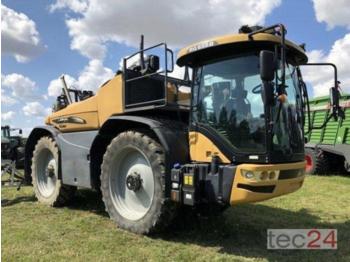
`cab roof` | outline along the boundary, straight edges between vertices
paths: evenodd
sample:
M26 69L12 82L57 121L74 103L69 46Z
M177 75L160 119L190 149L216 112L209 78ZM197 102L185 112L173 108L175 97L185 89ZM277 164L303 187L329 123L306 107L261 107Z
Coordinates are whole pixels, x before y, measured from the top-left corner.
M186 65L191 67L199 63L204 60L208 60L229 54L237 54L255 50L269 49L273 51L274 44L281 44L281 37L267 33L258 33L249 37L247 33L238 33L240 34L235 34L212 38L210 39L195 43L184 48L179 51L177 61L177 65L182 66ZM287 57L292 57L298 65L307 63L308 58L304 50L296 44L290 41L286 40L285 43L287 47Z

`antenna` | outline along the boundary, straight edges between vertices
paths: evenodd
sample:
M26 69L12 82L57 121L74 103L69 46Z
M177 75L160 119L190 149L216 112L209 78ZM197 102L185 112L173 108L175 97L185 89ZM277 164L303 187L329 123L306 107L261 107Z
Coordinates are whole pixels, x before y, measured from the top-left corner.
M144 54L144 36L142 33L141 37L140 46L140 55L141 67L142 71L145 67Z

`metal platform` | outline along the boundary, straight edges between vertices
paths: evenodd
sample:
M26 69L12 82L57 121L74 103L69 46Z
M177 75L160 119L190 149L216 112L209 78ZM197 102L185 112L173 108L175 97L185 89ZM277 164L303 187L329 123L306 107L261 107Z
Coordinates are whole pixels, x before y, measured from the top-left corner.
M24 175L17 169L16 168L16 162L14 161L1 159L1 183L2 187L17 187L17 190L19 190L21 186L24 182ZM9 176L8 178L5 176Z

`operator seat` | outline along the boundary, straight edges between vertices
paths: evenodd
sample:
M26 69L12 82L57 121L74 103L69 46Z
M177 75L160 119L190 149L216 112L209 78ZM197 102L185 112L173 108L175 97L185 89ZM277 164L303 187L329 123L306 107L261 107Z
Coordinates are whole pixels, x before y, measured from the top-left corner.
M230 91L231 84L229 81L226 81L222 82L217 82L212 84L212 92L213 98L212 96L213 101L212 105L216 122L220 122L219 121L223 113L223 109L224 109L226 103L223 91L225 90L223 89L229 89Z
M246 100L248 92L244 89L239 87L236 87L236 88L232 90L231 95L234 100L238 112L237 113L244 116L248 116L251 112L251 106L247 99Z

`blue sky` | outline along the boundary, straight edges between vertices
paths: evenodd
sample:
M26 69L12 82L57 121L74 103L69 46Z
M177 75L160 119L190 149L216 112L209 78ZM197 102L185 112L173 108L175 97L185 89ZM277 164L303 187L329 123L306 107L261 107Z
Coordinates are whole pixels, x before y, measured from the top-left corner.
M345 13L350 14L350 4L347 5L345 0L333 0L331 6L324 0L270 0L256 1L255 11L245 17L236 17L245 11L244 6L237 8L237 1L216 1L216 5L210 0L203 1L203 7L199 7L189 1L172 1L178 4L150 0L148 5L143 1L101 1L101 11L95 8L100 4L95 0L71 0L45 1L3 0L1 4L7 8L7 14L2 12L2 61L1 65L3 99L1 105L2 123L25 128L26 134L35 125L43 124L43 118L55 100L54 95L57 82L52 82L63 73L68 74L77 87L86 87L95 88L118 69L121 58L135 51L138 44L137 39L141 33L145 33L146 43L153 43L166 40L175 50L192 40L199 40L226 33L235 33L240 24L246 22L272 24L281 22L287 26L288 38L298 43L305 43L312 60L325 61L331 59L342 64L344 55L336 52L349 47L349 37L350 20ZM309 78L311 93L324 94L324 85L329 79L329 72L324 72L321 76ZM8 29L3 23L10 16L29 24L24 28ZM27 57L20 59L16 50L27 40L35 51L28 51ZM350 87L349 67L339 69L341 76L345 76L345 90ZM7 44L7 37L23 35L18 45ZM31 95L21 90L27 86L20 83L26 82L31 89ZM172 10L168 16L162 13L166 9ZM27 16L18 18L16 14L21 13ZM350 48L345 51L345 57L349 56ZM15 85L19 85L16 92L13 89ZM159 5L159 13L154 5ZM208 21L208 13L212 18ZM19 81L25 77L27 81ZM51 83L51 91L47 91ZM308 71L306 77L312 73ZM105 17L100 14L106 13ZM151 11L143 10L147 8Z

